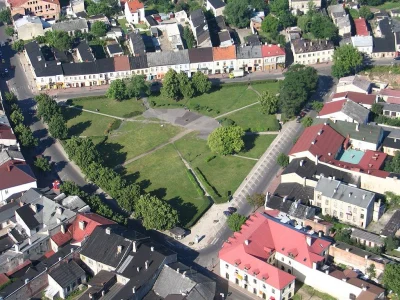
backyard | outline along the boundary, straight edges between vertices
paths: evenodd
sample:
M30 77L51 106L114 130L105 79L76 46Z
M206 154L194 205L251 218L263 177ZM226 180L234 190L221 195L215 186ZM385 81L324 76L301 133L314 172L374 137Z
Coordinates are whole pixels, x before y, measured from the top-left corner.
M221 156L213 154L209 149L206 139L197 137L197 132L186 131L183 127L172 125L154 118L148 120L141 114L145 111L142 100L131 99L118 102L104 97L92 97L69 100L68 104L75 107L63 107L63 113L67 121L70 136L74 135L92 137L106 165L120 171L129 182L136 182L146 191L171 203L180 212L181 226L190 227L211 205L211 200L204 195L198 181L200 181L215 202L224 202L233 194L262 155L275 138L276 134L258 134L253 132L277 131L280 127L275 117L261 114L256 91L261 92L268 89L276 94L278 86L276 82L265 82L254 85L254 90L248 89L248 85L225 85L206 95L194 98L185 102L189 107L202 106L208 109L200 109L200 113L213 117L237 109L241 109L226 116L248 131L244 137L245 147L237 156ZM159 102L165 101L175 107L177 102L163 99L159 96L150 96L151 100ZM183 162L181 156L189 165L197 179L195 179Z

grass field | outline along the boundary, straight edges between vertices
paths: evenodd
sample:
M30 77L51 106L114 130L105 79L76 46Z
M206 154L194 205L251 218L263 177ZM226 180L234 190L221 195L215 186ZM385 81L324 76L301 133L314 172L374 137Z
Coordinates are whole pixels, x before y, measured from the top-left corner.
M69 100L69 104L89 110L94 111L98 109L100 113L103 113L119 117L127 118L132 117L136 115L140 115L145 109L140 100L132 99L124 100L119 102L108 98L104 96L98 97L90 97L80 98Z
M275 115L265 115L260 112L260 103L231 114L225 117L231 119L234 121L246 131L258 132L267 131L278 131L280 127Z
M207 180L215 189L218 193L216 194L223 198L217 201L226 201L228 193L233 194L256 162L252 160L249 160L232 156L217 156L207 163L207 159L214 156L209 149L205 140L197 138L193 135L189 135L175 142L176 147L197 173L201 172Z
M377 8L386 10L389 9L398 8L400 7L400 3L398 2L385 2L385 3L379 6L373 7L371 8Z
M62 110L64 116L67 121L67 125L69 130L69 135L84 136L104 136L108 125L110 123L114 120L113 118L105 117L71 108L65 108L65 106Z
M214 117L220 114L231 111L256 102L258 101L258 95L253 91L247 89L247 85L234 85L227 84L220 87L214 87L211 92L188 100L184 99L177 101L163 97L162 95L154 95L149 97L150 103L155 107L160 106L164 108L182 107L185 106L202 114ZM253 85L254 89L260 92L268 90L274 93L278 91L278 82L264 82Z
M238 154L240 155L252 158L260 158L262 155L273 141L276 137L278 135L246 135L244 138L245 145L245 149L241 152Z
M181 132L182 128L164 124L162 128L159 124L147 123L130 122L124 121L119 129L112 132L105 143L101 144L99 150L102 154L106 164L112 167L121 164L125 161L137 156L150 150L168 141L172 137Z
M183 226L190 226L191 221L196 219L209 207L209 202L207 198L203 197L198 194L194 185L189 179L185 167L173 145L169 145L161 149L128 165L127 166L125 178L130 182L137 182L148 192L168 201L174 207L178 210L181 222Z

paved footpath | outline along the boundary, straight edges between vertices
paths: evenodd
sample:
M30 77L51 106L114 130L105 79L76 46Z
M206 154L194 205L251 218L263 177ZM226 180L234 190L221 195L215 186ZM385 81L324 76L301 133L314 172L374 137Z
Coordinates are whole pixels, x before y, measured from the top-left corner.
M259 183L261 181L262 175L269 171L272 166L276 164L276 160L282 148L281 144L290 142L292 143L298 132L298 124L293 121L292 122L286 123L281 131L241 184L234 194L232 199L229 203L217 204L213 204L209 210L204 215L191 229L191 233L180 241L188 246L190 242L193 242L195 236L204 237L199 243L189 246L196 250L200 250L212 244L215 240L219 238L219 233L226 223L226 219L222 213L230 206L236 207L240 207L243 202L247 201L246 196L251 193L252 187ZM270 190L266 185L266 189ZM213 221L220 220L217 222Z

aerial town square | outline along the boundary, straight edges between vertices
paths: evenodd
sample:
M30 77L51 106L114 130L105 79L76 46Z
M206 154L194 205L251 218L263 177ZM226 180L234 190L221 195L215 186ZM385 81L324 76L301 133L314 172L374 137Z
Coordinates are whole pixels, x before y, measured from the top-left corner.
M258 299L279 300L400 300L400 2L391 0L0 0L0 300L52 299L89 300L238 300Z

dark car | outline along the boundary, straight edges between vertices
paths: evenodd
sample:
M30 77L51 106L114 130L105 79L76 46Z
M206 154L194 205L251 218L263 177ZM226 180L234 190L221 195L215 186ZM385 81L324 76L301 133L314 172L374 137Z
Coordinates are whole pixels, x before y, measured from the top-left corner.
M228 217L232 215L232 213L228 211L225 211L223 212L224 216Z
M231 213L234 213L238 210L234 207L228 207L228 211Z

